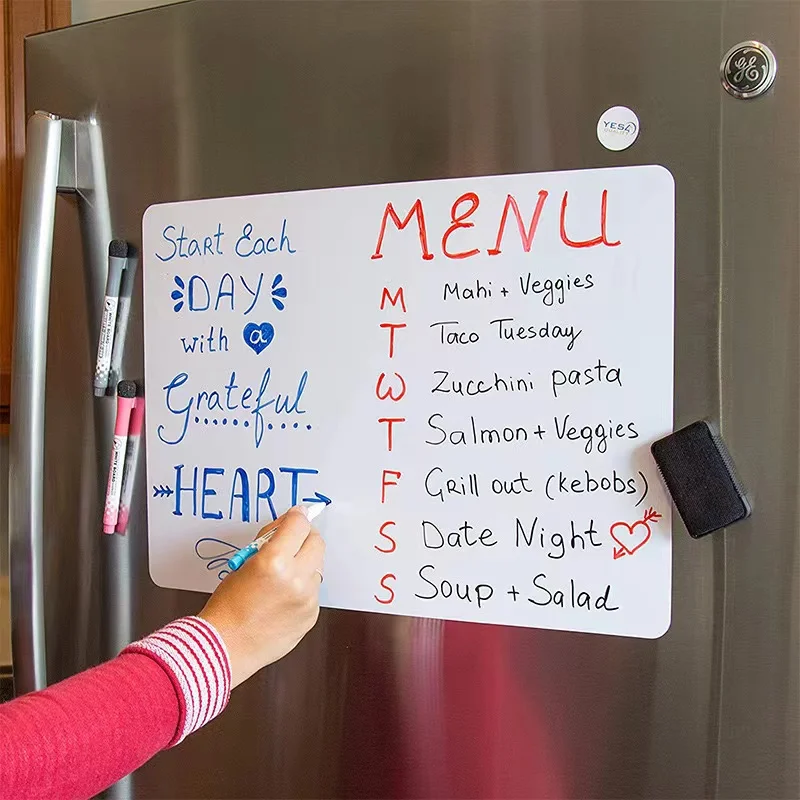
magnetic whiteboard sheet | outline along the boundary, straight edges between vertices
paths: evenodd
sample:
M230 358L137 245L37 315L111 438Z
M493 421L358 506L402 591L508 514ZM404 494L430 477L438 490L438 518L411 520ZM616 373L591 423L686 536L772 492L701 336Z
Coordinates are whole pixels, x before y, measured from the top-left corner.
M296 502L333 501L317 522L328 544L322 605L344 609L654 638L669 627L671 600L671 510L648 448L673 427L674 185L670 172L657 165L550 173L509 175L342 188L162 204L149 208L143 219L149 548L151 578L160 586L210 592L224 576L226 557L253 537L259 528Z

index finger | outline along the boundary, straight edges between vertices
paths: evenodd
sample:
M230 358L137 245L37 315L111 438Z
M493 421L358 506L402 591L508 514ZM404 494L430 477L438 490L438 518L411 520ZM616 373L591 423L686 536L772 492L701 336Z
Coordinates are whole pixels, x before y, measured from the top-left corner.
M298 506L291 509L287 512L282 523L264 546L282 552L292 559L297 554L308 536L311 529L311 524L302 509Z

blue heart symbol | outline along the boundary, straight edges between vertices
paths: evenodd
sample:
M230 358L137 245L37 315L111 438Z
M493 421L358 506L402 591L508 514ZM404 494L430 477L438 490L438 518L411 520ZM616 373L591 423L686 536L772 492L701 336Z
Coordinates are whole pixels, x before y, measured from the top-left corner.
M268 322L264 322L259 325L255 323L249 323L244 327L243 336L245 343L257 354L263 351L273 340L275 331L273 325Z

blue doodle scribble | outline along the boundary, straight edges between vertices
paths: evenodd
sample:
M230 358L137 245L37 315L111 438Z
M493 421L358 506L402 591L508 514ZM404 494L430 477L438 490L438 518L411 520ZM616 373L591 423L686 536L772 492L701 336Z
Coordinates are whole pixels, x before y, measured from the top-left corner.
M153 498L160 498L169 497L175 492L171 487L162 485L153 485Z
M183 280L180 276L176 275L174 277L174 282L179 288L172 291L171 296L172 300L176 301L173 310L178 313L184 305L184 296L185 284Z
M271 288L272 302L279 311L285 310L285 300L287 296L287 289L280 285L283 280L282 274L278 273L273 280Z
M218 571L217 575L220 582L231 570L228 568L227 563L231 556L235 554L240 548L228 542L212 537L205 537L198 540L195 545L195 553L202 560L207 562L206 567L209 571Z
M244 327L243 334L243 338L245 342L256 354L260 354L273 340L275 333L274 327L268 322L264 322L259 325L251 322Z

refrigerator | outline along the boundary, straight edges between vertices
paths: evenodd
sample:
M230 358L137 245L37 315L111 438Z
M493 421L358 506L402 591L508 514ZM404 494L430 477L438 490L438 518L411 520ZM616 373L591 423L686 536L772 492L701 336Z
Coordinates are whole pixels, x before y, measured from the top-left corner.
M26 43L26 103L29 121L21 224L10 452L10 565L15 689L19 694L40 688L113 656L128 642L202 606L205 596L155 587L148 572L143 458L127 537L100 534L114 415L114 400L93 398L91 388L110 238L141 244L142 213L155 202L454 177L657 164L671 171L676 185L675 428L703 418L717 422L753 502L753 515L735 527L696 540L674 519L672 622L665 636L652 640L419 619L323 609L318 624L296 650L237 690L221 718L112 788L110 796L148 798L794 798L800 796L800 87L800 2L726 0L196 0L29 37ZM724 86L720 66L731 47L766 44L778 65L774 81L761 95ZM616 105L634 110L642 127L635 145L617 152L597 141L597 118ZM125 377L143 377L141 268L132 304L124 362Z

